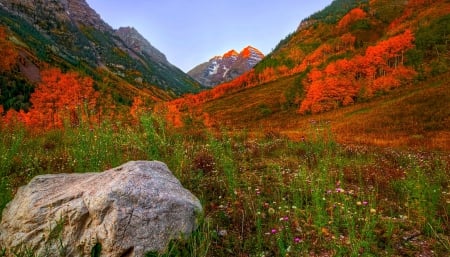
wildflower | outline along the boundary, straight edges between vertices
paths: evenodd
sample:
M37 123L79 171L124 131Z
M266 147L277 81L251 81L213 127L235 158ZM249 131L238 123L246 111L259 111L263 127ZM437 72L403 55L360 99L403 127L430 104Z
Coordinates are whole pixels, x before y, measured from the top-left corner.
M275 209L271 208L269 208L268 212L271 216L272 215L275 213Z
M277 229L273 228L272 230L271 228L271 234L276 234L278 232Z
M297 237L294 238L294 243L298 244L299 243L302 241L301 238Z
M372 208L371 207L370 212L371 214L375 214L377 212L376 209Z
M362 202L361 201L357 201L356 205L359 206L363 205L362 204Z
M368 202L367 201L363 201L362 203L364 206L368 205Z
M222 229L218 231L218 235L222 237L223 237L227 236L228 232L226 231L228 230Z
M337 187L335 191L337 192L335 193L344 193L345 191L345 190L339 187L338 188Z

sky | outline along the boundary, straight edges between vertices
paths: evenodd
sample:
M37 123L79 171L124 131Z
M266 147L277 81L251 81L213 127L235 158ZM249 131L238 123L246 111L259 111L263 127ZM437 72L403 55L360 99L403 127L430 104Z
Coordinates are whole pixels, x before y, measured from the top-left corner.
M221 55L232 49L239 51L249 45L257 48L265 54L270 53L275 46L290 33L294 32L302 20L330 4L333 0L214 0L122 0L87 0L88 4L110 25L114 28L129 26L137 29L152 45L165 54L169 62L186 72L217 55Z

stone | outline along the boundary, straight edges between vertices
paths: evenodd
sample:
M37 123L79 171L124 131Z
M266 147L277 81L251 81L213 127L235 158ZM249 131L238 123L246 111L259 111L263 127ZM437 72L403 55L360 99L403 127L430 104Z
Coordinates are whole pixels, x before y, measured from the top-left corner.
M116 168L99 173L42 175L36 177L27 185L20 188L15 197L3 211L0 227L0 248L32 250L38 256L68 256L90 256L94 248L101 249L101 256L121 257L134 256L144 256L147 251L163 252L167 247L170 240L188 236L197 226L197 217L202 211L202 207L198 199L179 182L163 162L133 161Z

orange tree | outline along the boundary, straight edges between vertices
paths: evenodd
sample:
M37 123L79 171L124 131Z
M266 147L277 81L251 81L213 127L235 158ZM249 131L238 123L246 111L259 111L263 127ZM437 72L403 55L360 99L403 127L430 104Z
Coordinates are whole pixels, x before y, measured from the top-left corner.
M33 106L29 114L30 117L29 122L31 125L45 128L55 128L62 127L64 120L71 121L71 125L76 125L80 122L80 118L85 120L88 116L89 112L94 111L98 96L93 87L93 80L89 77L83 77L75 72L63 73L58 69L57 68L46 70L41 73L42 82L36 88L30 99Z

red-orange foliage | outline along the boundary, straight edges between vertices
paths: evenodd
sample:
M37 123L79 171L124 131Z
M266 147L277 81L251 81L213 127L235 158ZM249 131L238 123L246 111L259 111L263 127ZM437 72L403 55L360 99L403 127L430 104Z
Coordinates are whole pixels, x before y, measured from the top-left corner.
M354 8L342 18L339 22L337 26L339 30L342 30L348 28L348 26L359 20L363 19L367 17L367 13L363 10L360 8Z
M277 69L279 77L286 75L288 75L290 71L290 70L286 65L282 65L277 68Z
M13 66L16 62L18 55L17 51L14 48L13 44L7 39L7 35L4 28L0 26L0 72L9 71Z
M353 48L354 44L357 38L350 33L347 33L343 35L340 38L344 46L344 48Z
M182 111L184 112L199 106L204 103L221 97L227 94L258 85L263 77L257 76L253 70L252 70L245 73L232 81L224 83L210 90L201 92L195 95L191 94L185 95L184 97L165 103L165 107L157 107L167 112L167 120L172 123L175 127L183 126ZM269 74L275 73L274 69L270 68L270 72L266 71L267 78L274 78ZM213 124L212 119L209 117L204 119L205 125L209 124Z
M26 124L30 121L28 113L27 115L23 110L20 110L20 112L18 112L13 109L9 109L5 116L3 118L4 124L8 125L12 125L20 123L22 124Z
M266 67L259 75L259 79L260 83L262 83L267 82L272 80L276 77L276 73L274 68L270 67Z
M349 60L343 59L330 64L322 71L314 69L308 74L307 80L310 84L306 87L307 91L306 96L299 109L299 113L304 113L308 112L317 113L333 109L340 105L346 106L353 103L364 87L364 97L371 97L374 92L389 90L411 80L415 76L416 72L412 69L404 66L404 52L413 47L413 43L414 37L409 29L402 34L388 39L368 48L364 56L357 56Z
M302 50L298 48L293 48L289 53L288 58L292 60L293 62L298 63L304 58L304 54Z
M86 120L91 112L95 109L98 94L93 87L93 80L89 77L82 77L78 74L74 72L70 72L65 74L58 69L50 69L41 72L42 81L37 87L31 96L30 100L33 106L31 111L29 112L31 125L46 128L53 128L62 127L64 120L70 121L72 125L76 125L80 122L80 118Z
M4 119L3 118L4 109L2 105L0 105L0 128L2 128L5 123Z
M179 127L183 126L182 115L182 114L179 107L176 102L171 102L166 105L167 111L166 119L175 127Z
M134 97L132 105L130 109L130 115L136 120L138 120L140 115L143 110L144 106L144 103L140 97Z
M307 56L306 60L308 65L312 65L322 63L326 58L329 55L333 52L333 48L331 45L327 44L323 44L319 47L313 52L308 56Z

